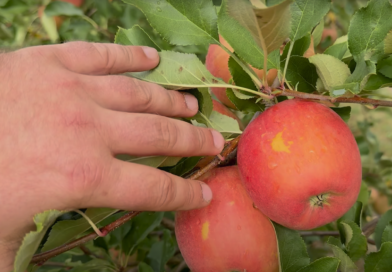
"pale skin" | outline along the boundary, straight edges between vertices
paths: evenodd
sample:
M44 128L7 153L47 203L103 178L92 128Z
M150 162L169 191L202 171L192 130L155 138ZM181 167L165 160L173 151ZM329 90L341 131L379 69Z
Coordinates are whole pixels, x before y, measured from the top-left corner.
M0 271L12 271L14 256L25 233L34 229L32 218L35 214L49 209L68 210L92 207L108 207L127 210L152 211L186 210L206 206L212 200L212 193L208 186L200 181L184 179L153 168L121 161L115 158L115 154L127 154L141 156L161 155L174 156L218 155L224 146L224 139L217 131L195 127L185 122L169 117L190 117L198 112L197 100L193 96L175 91L169 91L157 85L144 82L118 74L153 69L159 62L159 57L155 49L151 48L77 42L59 45L31 47L0 55L0 203L0 215L2 219L0 235Z

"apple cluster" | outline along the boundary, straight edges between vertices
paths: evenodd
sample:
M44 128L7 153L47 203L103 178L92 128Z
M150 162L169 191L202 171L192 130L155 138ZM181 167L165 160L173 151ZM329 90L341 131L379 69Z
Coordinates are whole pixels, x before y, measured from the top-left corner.
M195 210L178 212L176 216L176 235L179 247L186 262L193 272L219 272L240 271L255 272L266 271L270 272L279 271L277 240L271 220L290 229L301 230L313 229L335 221L347 212L357 199L361 185L362 171L360 154L355 140L348 126L333 110L322 104L306 100L296 99L289 99L270 107L251 122L244 131L238 146L237 160L238 166L224 167L212 170L201 178L212 190L214 198L207 207ZM217 45L210 45L205 65L212 74L228 82L231 78L227 63L230 56ZM225 89L212 88L212 92L224 105L214 100L214 110L238 120L241 127L240 120L224 106L236 109L234 105L227 97ZM272 75L267 81L273 81L277 74L269 72L267 76ZM263 71L255 69L256 74L261 77Z

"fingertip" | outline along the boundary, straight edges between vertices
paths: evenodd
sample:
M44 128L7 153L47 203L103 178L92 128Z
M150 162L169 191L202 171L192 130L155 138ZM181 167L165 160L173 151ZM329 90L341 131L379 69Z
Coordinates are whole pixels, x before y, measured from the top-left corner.
M187 108L196 114L198 110L198 100L192 95L185 93L184 94L185 103L187 107Z
M206 183L200 182L201 187L202 191L202 196L205 202L210 203L213 197L213 194L211 189Z
M212 135L215 147L221 152L223 149L225 141L223 137L220 132L210 129Z
M141 48L145 55L147 59L148 59L154 62L154 67L158 65L159 61L159 55L158 51L154 48L145 46L142 46Z

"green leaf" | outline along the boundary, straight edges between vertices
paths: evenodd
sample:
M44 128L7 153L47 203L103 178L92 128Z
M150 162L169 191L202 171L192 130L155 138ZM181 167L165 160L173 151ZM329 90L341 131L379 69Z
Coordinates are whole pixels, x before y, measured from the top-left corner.
M154 272L154 271L150 266L143 262L140 262L138 266L138 272Z
M241 89L241 87L237 87L226 83L220 79L212 76L201 61L193 54L188 54L170 51L163 51L159 53L160 55L160 64L154 69L149 71L132 73L127 73L128 75L146 81L156 83L171 89L187 89L203 87L222 87L226 88L230 87L232 88Z
M363 89L367 91L374 90L385 87L392 86L392 79L390 78L384 77L386 76L379 74L375 74L377 75L371 75L366 83L366 84Z
M201 123L206 125L207 127L215 129L221 133L223 137L227 138L226 139L230 138L233 134L242 134L242 132L239 127L238 121L234 119L225 115L221 114L216 111L213 111L210 116L209 118L208 118L201 113L200 112L192 118L196 118L191 120L194 125L197 125L197 123Z
M169 172L173 174L178 176L182 176L187 173L195 167L199 161L200 161L201 157L189 157L187 158L182 158L178 164L177 164L172 168L171 168Z
M346 90L348 90L355 94L356 94L360 93L365 86L369 77L372 75L376 74L376 67L374 63L361 57L357 57L357 64L354 71L347 79L345 83L350 85L346 87Z
M257 87L256 86L253 82L251 78L242 68L232 57L230 57L228 63L228 67L231 75L236 86L239 86L258 91Z
M352 221L345 221L347 222L342 222L339 224L343 225L345 240L345 244L347 251L348 256L354 261L356 261L366 254L367 250L367 240L365 236L363 235L361 230L357 224L356 224Z
M392 54L392 29L387 35L384 41L384 53L387 54Z
M74 5L70 3L61 1L53 1L48 4L45 9L44 12L47 16L59 16L63 15L66 16L84 16L84 14L82 10Z
M344 42L336 43L329 47L324 51L324 55L325 54L333 56L338 59L341 60L347 56L348 48L348 42L346 41Z
M117 32L115 38L115 43L117 44L126 45L143 46L147 46L152 47L160 51L159 47L149 36L140 26L136 25L129 29L127 30L120 27Z
M391 263L392 255L392 242L387 242L382 244L380 251L371 253L366 257L365 262L365 272L388 272L392 271L392 261Z
M198 101L199 109L202 113L208 117L209 117L213 109L213 105L211 96L209 92L208 88L199 88L197 89L187 90L188 93L190 93L196 97Z
M356 223L357 225L361 227L361 217L362 213L363 205L362 203L357 201L350 209L349 211L348 211L337 221L340 232L342 233L342 230L340 226L340 222L347 221L352 221Z
M339 266L340 260L336 258L332 257L325 257L318 259L313 262L309 265L299 270L298 272L316 272L314 271L321 272L336 272Z
M273 223L277 237L279 254L280 270L282 272L296 272L300 269L308 265L310 261L310 259L306 250L306 246L303 240L297 231L291 230L284 227L274 222Z
M154 271L155 272L164 272L166 262L173 256L176 250L175 242L171 236L171 232L169 230L165 229L163 231L163 236L162 240L152 245L152 246L147 256L148 261L149 260L150 264Z
M392 210L388 210L387 212L382 215L377 224L374 235L375 235L375 242L378 249L381 247L382 241L382 236L385 229L389 224L392 220Z
M351 21L348 33L348 42L350 51L355 58L364 52L365 52L374 48L383 41L387 34L392 28L392 22L391 18L392 10L392 6L389 0L371 0L366 7L362 8L356 12Z
M149 212L145 212L132 219L132 226L131 230L124 239L123 248L123 252L131 254L130 253L134 250L138 244L146 238L148 234L152 231L158 226L159 226L163 217L164 213L162 212L155 212L153 213Z
M245 100L238 97L233 89L229 88L227 89L226 90L226 94L230 101L235 105L237 109L245 113L252 113L264 110L264 106L259 103L256 103L257 98L249 98ZM240 94L242 93L236 92Z
M323 31L324 29L324 19L321 19L320 23L315 27L312 33L313 37L313 42L315 47L318 46L321 40Z
M36 230L30 232L24 236L22 243L17 252L14 262L14 272L24 272L27 268L32 258L39 246L46 232L59 216L65 212L55 210L51 210L38 214L34 216L34 222L36 226Z
M290 32L290 22L289 18L291 17L290 10L290 5L293 0L287 0L275 5L268 8L257 8L254 10L261 33L267 47L267 52L269 53L277 49L279 49L285 39L289 36Z
M392 56L389 56L389 57L382 60L377 63L377 71L384 75L385 76L389 78L392 78Z
M175 164L181 159L176 157L160 156L150 156L142 157L132 156L125 154L119 154L121 155L116 155L116 158L129 162L148 166L156 168L158 167L171 166L175 165Z
M361 185L360 191L357 200L357 202L361 202L363 207L364 207L369 204L368 203L370 196L370 191L367 184L364 182L362 182Z
M83 218L75 220L65 220L57 222L51 229L48 238L43 247L41 251L47 251L57 247L66 243L70 241L77 236L90 229L91 227L89 223ZM85 211L85 215L89 217L95 224L115 213L118 210L107 208L90 208Z
M180 0L123 0L124 2L135 6L141 10L144 13L152 27L158 31L162 36L166 40L172 44L177 45L205 45L218 42L218 33L216 23L217 19L216 15L215 8L210 0L196 0L192 1Z
M327 242L330 246L332 249L334 256L340 260L340 264L339 267L341 272L355 272L357 271L357 267L356 266L350 258L340 247L336 246L334 242L333 242L329 240L333 237L330 237Z
M392 242L392 221L390 222L389 222L387 226L386 226L382 235L382 243L388 242Z
M102 259L94 259L92 260L82 264L81 265L76 267L69 271L74 272L80 272L93 271L97 271L99 268L102 272L102 269L109 267L113 267L112 263L110 261Z
M334 108L330 108L333 110L346 122L348 122L349 118L350 118L351 108L352 107L348 106L346 107Z
M247 0L223 0L218 16L218 20L219 32L235 51L244 61L257 68L262 70L264 63L264 53L262 49L262 42L263 36L260 35L262 31L259 31L258 24L251 3ZM273 68L277 68L275 63L268 57L268 62L267 69Z
M329 10L331 5L330 0L296 0L291 6L292 21L291 28L290 40L295 41L301 38L311 31L316 24L320 22Z
M318 78L318 74L315 66L308 60L310 59L300 56L292 56L289 63L287 67L286 76L287 81L289 81L292 86L297 86L297 91L309 93L316 91L316 83ZM281 61L281 68L283 69L285 63Z
M317 54L309 58L310 62L316 66L317 73L322 82L324 86L332 95L336 96L336 93L334 93L336 87L343 85L351 74L350 70L346 64L340 60L332 56L328 55L321 54Z
M293 48L291 52L291 56L303 56L309 47L311 42L311 36L308 32L308 34L302 37L302 38L295 41ZM281 62L285 61L287 57L291 42L291 41L285 45L281 58Z

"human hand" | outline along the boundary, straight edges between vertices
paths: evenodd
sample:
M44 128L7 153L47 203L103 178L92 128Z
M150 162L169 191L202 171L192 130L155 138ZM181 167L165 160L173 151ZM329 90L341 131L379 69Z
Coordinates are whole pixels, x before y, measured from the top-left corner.
M111 74L152 69L159 63L159 57L155 49L149 48L79 42L73 42L68 44L32 47L0 55L0 174L0 196L1 202L0 217L4 219L0 234L0 271L12 269L13 258L24 234L33 229L32 220L34 214L50 209L66 210L93 207L108 207L127 210L176 210L198 208L207 205L213 196L207 185L198 181L187 180L153 168L121 161L114 158L114 154L183 156L216 155L223 149L224 139L217 131L195 127L185 122L167 117L190 117L197 113L198 107L197 100L191 95L167 90L157 85L140 81L124 76Z

